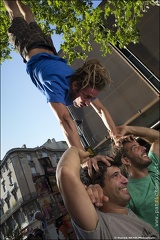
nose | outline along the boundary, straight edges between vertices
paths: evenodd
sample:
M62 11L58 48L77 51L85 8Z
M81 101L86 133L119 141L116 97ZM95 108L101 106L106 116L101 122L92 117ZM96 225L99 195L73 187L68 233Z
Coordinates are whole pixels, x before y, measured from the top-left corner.
M123 183L127 184L128 182L128 180L125 176L121 175L121 179L122 183Z
M141 149L144 151L146 151L146 147L142 146L141 145Z

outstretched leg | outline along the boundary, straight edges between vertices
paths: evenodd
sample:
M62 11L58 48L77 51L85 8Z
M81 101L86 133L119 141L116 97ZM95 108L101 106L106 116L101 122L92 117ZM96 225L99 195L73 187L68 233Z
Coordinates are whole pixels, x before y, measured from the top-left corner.
M28 6L24 4L19 0L7 0L9 1L4 0L4 3L5 7L9 14L11 22L15 17L22 17L22 15L28 24L31 22L34 22L35 21L34 16L31 10Z
M9 14L10 19L11 21L16 17L22 17L22 15L19 9L17 3L16 5L16 0L9 0L11 1L7 0L9 1L4 1L4 3L5 7Z
M24 4L19 0L16 1L20 11L24 18L28 24L32 22L35 22L34 16L31 10L28 6Z

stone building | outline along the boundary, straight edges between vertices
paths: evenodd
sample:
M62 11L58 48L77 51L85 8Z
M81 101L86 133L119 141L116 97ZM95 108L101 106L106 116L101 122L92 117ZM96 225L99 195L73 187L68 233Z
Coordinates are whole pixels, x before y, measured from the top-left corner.
M37 228L39 223L33 218L35 211L43 211L43 207L41 204L41 200L46 200L45 198L54 194L58 192L56 185L55 178L55 168L59 159L63 153L68 147L65 141L56 142L55 139L49 140L46 143L39 147L32 148L28 148L24 145L20 148L15 148L8 151L3 159L0 164L1 168L1 173L0 177L1 183L0 214L1 218L1 239L12 239L11 236L16 228L19 233L21 231L23 234L23 239L25 239L28 233ZM60 217L64 215L60 209L57 216L55 212L47 219L49 232L56 238L53 233L57 234L53 223L55 219ZM41 192L37 186L45 184L42 179L48 182L49 178L50 179L49 183L52 191L49 190L45 187ZM43 212L45 216L46 217L45 213Z

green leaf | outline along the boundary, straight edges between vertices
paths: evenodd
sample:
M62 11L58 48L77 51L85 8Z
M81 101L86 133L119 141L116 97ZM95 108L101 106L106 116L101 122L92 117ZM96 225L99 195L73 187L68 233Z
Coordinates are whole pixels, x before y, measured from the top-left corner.
M108 54L111 50L110 43L114 45L119 43L121 47L130 43L130 42L137 43L139 39L139 35L138 24L144 14L143 10L144 2L143 0L108 0L103 2L103 8L98 7L94 10L92 5L93 5L91 0L40 0L33 1L31 0L24 0L24 3L30 6L35 16L36 21L46 33L57 34L61 34L64 41L61 47L68 59L70 63L76 58L80 58L85 59L90 51L92 51L92 39L101 46L102 55ZM4 6L3 1L1 1L0 16L0 31L1 43L0 47L1 63L7 59L11 59L10 54L13 48L9 43L7 33L7 29L9 26L9 18ZM154 5L153 1L145 1L146 7L150 4ZM113 20L112 25L110 19L112 18Z

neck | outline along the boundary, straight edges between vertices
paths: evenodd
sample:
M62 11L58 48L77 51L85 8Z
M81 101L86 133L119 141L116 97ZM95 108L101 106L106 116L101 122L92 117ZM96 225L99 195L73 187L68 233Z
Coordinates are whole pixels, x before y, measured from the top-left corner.
M142 178L147 176L148 174L148 170L145 166L145 168L141 168L141 169L133 166L128 169L129 177L130 178Z
M107 204L105 204L100 208L98 209L102 212L107 213L113 213L122 214L126 214L127 216L128 212L128 209L126 207L117 205L116 204L107 202Z

